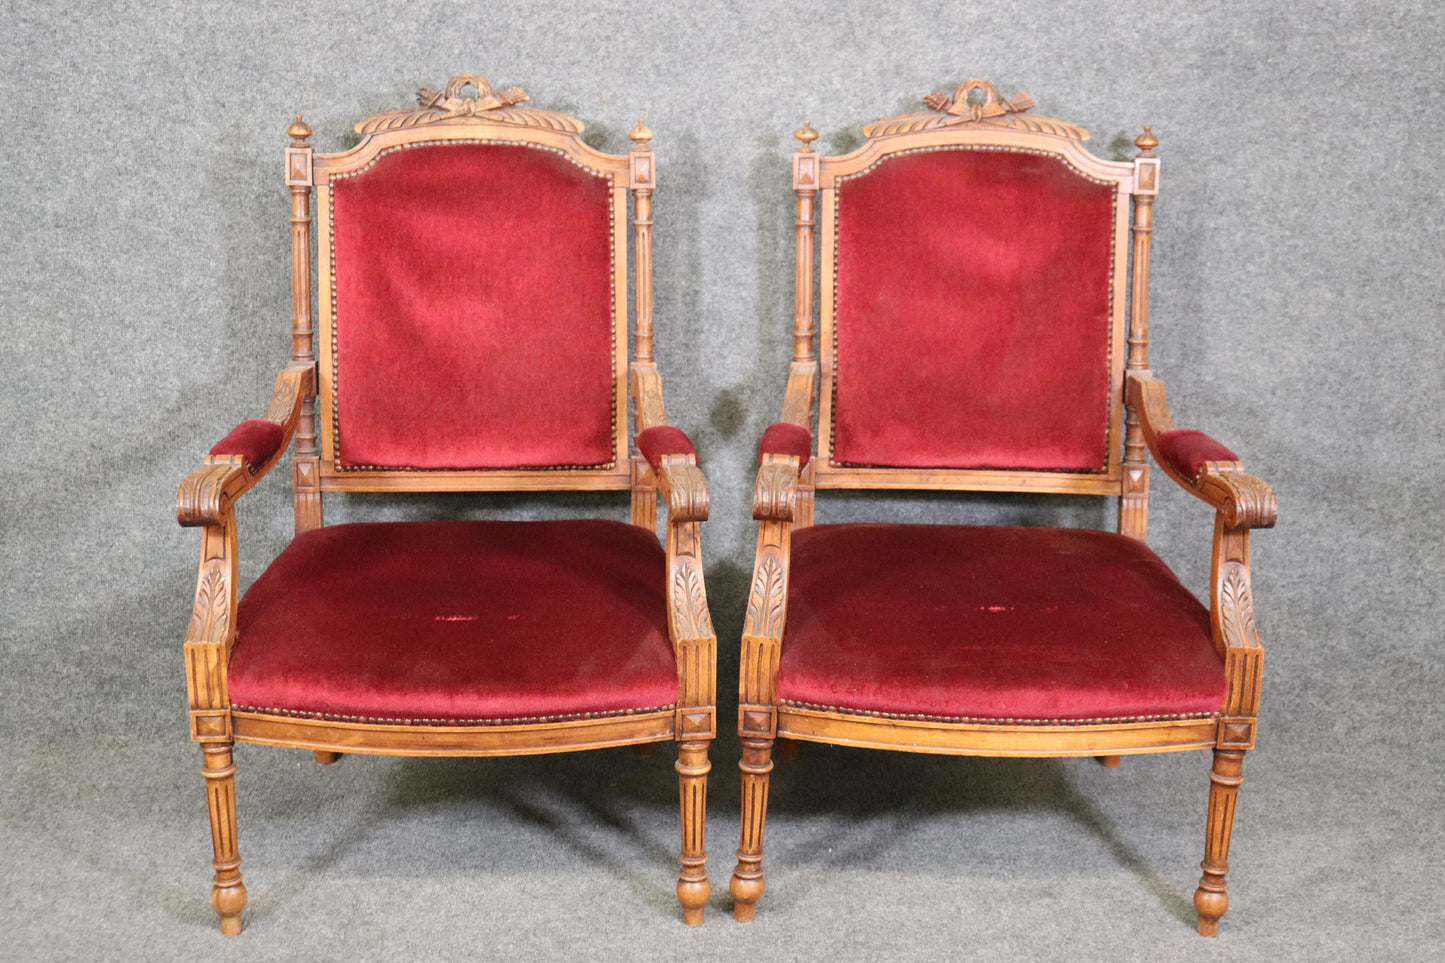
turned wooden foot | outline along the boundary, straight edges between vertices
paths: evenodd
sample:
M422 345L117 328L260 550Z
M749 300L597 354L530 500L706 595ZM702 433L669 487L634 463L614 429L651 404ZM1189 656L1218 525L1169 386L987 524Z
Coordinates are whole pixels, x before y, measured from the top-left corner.
M742 739L743 755L739 764L742 775L741 836L737 864L730 882L730 891L734 901L735 920L747 922L753 919L757 902L765 890L762 868L764 831L768 799L770 775L773 765L771 758L773 739L746 736Z
M710 770L707 741L679 742L677 766L679 777L681 826L682 841L677 896L683 908L684 922L693 927L702 923L706 904L710 895L710 886L706 872L705 830L707 774Z
M1214 763L1210 773L1210 788L1205 849L1205 857L1201 864L1203 874L1194 897L1194 905L1198 914L1198 932L1204 936L1216 936L1219 921L1228 908L1226 877L1228 866L1228 854L1239 787L1243 780L1241 769L1245 751L1215 749Z
M1118 768L1121 764L1123 758L1119 755L1105 755L1095 757L1099 764L1107 768Z
M314 750L315 761L319 764L324 765L328 765L336 763L343 755L339 752L324 750Z
M248 897L239 869L241 862L238 851L234 783L235 766L230 743L203 744L202 774L206 781L208 806L212 833L214 857L212 863L214 874L211 902L220 919L222 932L227 935L238 935L242 929L242 914Z

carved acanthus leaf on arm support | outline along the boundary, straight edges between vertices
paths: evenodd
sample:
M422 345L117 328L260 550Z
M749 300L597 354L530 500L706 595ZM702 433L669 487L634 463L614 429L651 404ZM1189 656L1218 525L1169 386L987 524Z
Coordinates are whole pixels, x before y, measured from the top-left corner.
M1145 440L1156 462L1174 482L1217 509L1212 551L1210 602L1212 632L1215 644L1225 663L1227 694L1218 729L1218 748L1231 752L1253 748L1264 652L1255 619L1250 562L1250 529L1273 527L1278 514L1274 493L1263 480L1245 473L1241 462L1220 446L1218 452L1232 457L1200 460L1192 478L1180 463L1161 447L1160 438L1168 432L1178 433L1168 407L1163 384L1147 372L1128 372L1128 398L1138 412ZM1217 444L1205 438L1205 454Z
M235 634L235 616L238 601L235 502L281 459L294 433L306 395L314 388L314 365L294 362L279 374L265 417L257 421L272 426L256 444L265 443L252 454L221 452L208 455L203 466L186 477L178 488L177 517L181 526L202 527L202 549L192 615L184 641L192 735L197 742L230 744L231 726L226 686L226 659Z

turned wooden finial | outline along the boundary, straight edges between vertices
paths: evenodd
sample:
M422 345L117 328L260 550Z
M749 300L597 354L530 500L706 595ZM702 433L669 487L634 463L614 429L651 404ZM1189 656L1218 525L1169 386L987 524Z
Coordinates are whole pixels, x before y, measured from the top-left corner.
M818 131L812 128L810 121L805 120L802 127L795 131L794 135L801 143L799 150L812 150L812 143L817 140L819 136Z
M649 143L653 136L653 132L645 124L642 118L639 118L636 126L630 131L629 136L635 145L633 149L639 151L649 149Z
M1149 157L1153 156L1153 149L1158 146L1159 142L1157 137L1152 134L1152 128L1146 124L1141 135L1135 139L1134 144L1141 150L1138 156L1145 157Z
M292 138L296 146L304 146L307 139L311 136L313 132L312 128L303 121L301 114L297 114L295 120L288 128L286 132Z

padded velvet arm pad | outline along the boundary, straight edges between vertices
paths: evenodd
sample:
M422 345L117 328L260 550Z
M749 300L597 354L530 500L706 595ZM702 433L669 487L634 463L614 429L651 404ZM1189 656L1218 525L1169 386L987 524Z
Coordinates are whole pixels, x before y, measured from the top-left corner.
M1190 429L1174 429L1160 433L1157 437L1158 453L1175 472L1191 480L1197 479L1205 463L1212 461L1239 461L1238 456L1225 446L1201 431Z
M800 457L799 468L805 467L810 458L812 446L812 435L808 428L788 422L779 422L771 425L764 431L759 446L759 460L768 454L788 455Z
M670 425L656 425L639 433L637 437L637 446L655 472L658 469L664 456L673 454L696 455L696 450L688 437L682 430Z
M282 443L286 430L283 425L264 419L250 419L240 423L208 452L212 455L241 455L252 470L262 466L274 456Z

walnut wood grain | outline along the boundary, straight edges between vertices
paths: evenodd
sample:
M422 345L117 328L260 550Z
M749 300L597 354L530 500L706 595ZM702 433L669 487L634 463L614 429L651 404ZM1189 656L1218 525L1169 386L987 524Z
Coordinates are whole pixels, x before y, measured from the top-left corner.
M239 933L246 896L239 870L232 747L238 741L311 750L318 763L333 763L343 754L430 756L524 755L676 741L682 842L677 892L687 923L700 923L709 891L704 843L708 748L716 733L716 638L706 598L699 529L708 512L708 485L693 456L667 456L657 471L629 449L627 403L633 401L635 431L666 423L661 380L652 358L651 193L657 178L648 129L639 123L629 155L603 154L582 142L580 120L532 107L518 87L497 92L483 77L454 76L442 91L421 89L416 107L376 115L356 125L362 141L338 155L313 152L310 129L299 116L287 131L286 182L291 201L292 281L292 362L281 373L264 417L283 426L282 445L264 464L249 467L240 456L208 456L178 487L177 521L202 528L202 551L192 612L184 643L192 738L201 744L214 848L213 904L226 934ZM610 717L531 724L417 725L352 723L232 709L227 693L227 658L235 638L238 597L235 503L281 459L294 436L294 515L297 534L321 526L324 491L471 491L614 490L631 492L633 523L655 531L659 494L667 501L666 586L668 621L678 667L678 702L669 708ZM325 239L330 229L329 191L332 178L364 167L387 149L422 143L482 140L532 144L554 150L613 180L616 463L603 469L529 471L339 472L334 467L335 440L330 419L335 386L330 378L331 280L329 271L318 271L320 317L312 321L312 227ZM627 200L633 196L636 340L629 379ZM578 626L605 637L604 627Z
M811 428L813 405L818 404L817 454L800 470L797 457L764 456L755 483L753 514L758 523L758 542L743 631L739 681L742 797L740 845L730 887L738 920L752 919L764 890L763 842L775 746L785 740L926 753L1018 757L1088 756L1115 767L1126 754L1215 749L1204 874L1196 900L1202 932L1212 932L1225 907L1224 873L1240 759L1254 745L1263 654L1255 618L1248 554L1250 529L1272 525L1277 511L1269 488L1234 462L1207 463L1197 479L1182 479L1158 456L1157 435L1173 427L1162 389L1148 369L1148 310L1153 203L1159 188L1158 140L1148 127L1135 142L1139 152L1132 162L1104 161L1082 148L1088 134L1076 125L1032 114L1033 101L1024 94L1005 99L985 80L961 83L950 95L930 94L922 111L882 120L865 128L866 142L848 155L820 158L812 149L818 133L805 123L794 156L796 231L794 348L781 420ZM1148 451L1171 478L1217 509L1211 584L1211 632L1224 663L1228 694L1219 714L1198 718L1096 722L1007 724L898 718L779 703L775 680L786 631L791 532L812 522L815 489L849 488L1041 492L1120 496L1119 532L1142 541L1147 535L1150 470ZM831 458L834 322L832 296L836 280L837 184L897 151L958 147L1015 150L1053 155L1083 175L1116 185L1115 262L1111 276L1109 461L1101 473L865 468L834 464ZM814 332L814 243L821 239L817 275L819 324Z

